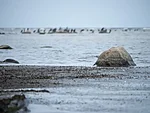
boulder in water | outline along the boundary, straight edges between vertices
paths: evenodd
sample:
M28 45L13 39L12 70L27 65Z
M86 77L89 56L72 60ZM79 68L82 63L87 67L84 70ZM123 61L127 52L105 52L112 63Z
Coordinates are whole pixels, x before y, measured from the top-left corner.
M11 49L13 48L8 45L2 45L1 44L0 49Z
M7 59L2 62L4 63L14 63L19 64L19 62L13 59Z
M52 48L52 46L43 46L40 48Z
M0 32L0 35L4 35L5 33L4 32Z
M134 66L136 65L133 60L129 53L122 47L113 47L108 50L103 52L98 58L98 59L94 65L96 65L102 67L123 67Z

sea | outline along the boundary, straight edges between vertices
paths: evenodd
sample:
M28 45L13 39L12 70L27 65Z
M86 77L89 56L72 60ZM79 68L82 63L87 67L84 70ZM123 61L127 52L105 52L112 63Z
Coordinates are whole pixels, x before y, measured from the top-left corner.
M99 55L106 50L107 50L112 47L123 46L129 53L132 57L137 66L149 66L150 64L150 47L149 49L150 43L150 29L148 28L111 28L111 33L97 33L99 32L92 33L89 31L85 31L81 33L79 32L81 28L78 28L77 31L79 33L73 34L62 33L52 34L43 34L33 33L34 30L37 30L37 28L32 28L30 29L32 33L30 34L22 34L21 31L24 28L0 28L0 32L6 34L0 34L0 45L8 45L12 47L14 49L10 50L0 50L0 61L2 61L9 58L14 59L18 61L20 65L39 65L62 66L93 66L93 65L96 61ZM92 29L97 30L97 28L89 28L87 29ZM48 28L44 29L48 30Z
M123 79L107 77L97 79L95 78L84 78L82 79L78 78L69 80L68 78L64 79L60 80L61 85L56 87L32 88L28 89L36 89L34 90L45 89L51 93L36 93L34 92L24 93L26 97L29 102L28 108L30 111L30 113L150 113L150 108L149 110L150 102L150 46L150 28L111 28L111 33L100 33L96 32L92 33L88 30L80 33L81 28L78 28L76 34L57 33L58 34L37 34L39 33L23 34L20 32L23 28L1 28L0 32L6 34L0 34L0 45L9 45L14 49L8 50L0 50L0 61L10 58L18 61L20 66L21 65L38 65L47 67L52 66L80 66L84 66L91 67L96 61L99 55L106 50L112 47L122 46L126 49L133 59L137 67L111 68L110 72L108 68L98 68L97 75L100 75L108 71L110 75L121 75L125 77ZM97 28L87 28L89 29L93 29L97 32ZM32 28L31 31L33 31L38 28ZM6 65L15 65L13 64L3 64ZM23 88L24 91L29 88Z

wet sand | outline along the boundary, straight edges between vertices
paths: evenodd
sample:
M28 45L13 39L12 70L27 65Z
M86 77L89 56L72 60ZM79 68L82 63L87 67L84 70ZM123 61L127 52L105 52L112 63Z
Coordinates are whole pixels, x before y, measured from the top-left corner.
M29 100L29 104L30 103L28 107L31 111L31 113L57 113L61 112L82 113L88 113L86 112L93 113L97 112L100 113L146 113L150 112L149 106L150 104L150 67L134 67L110 68L87 67L77 66L24 66L19 65L13 66L7 65L5 66L0 66L0 91L1 89L0 95L3 96L7 94L13 94L16 89L15 93L24 93ZM24 91L16 92L21 89L24 90L34 89L35 90L44 89L45 92L39 91L28 91Z

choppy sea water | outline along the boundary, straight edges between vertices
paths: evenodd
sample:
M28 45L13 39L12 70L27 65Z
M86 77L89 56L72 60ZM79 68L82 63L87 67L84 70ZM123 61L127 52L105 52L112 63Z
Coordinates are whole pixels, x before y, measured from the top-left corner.
M0 50L0 61L7 58L11 58L15 59L24 65L28 64L43 65L51 65L84 66L92 66L95 62L100 54L104 51L112 47L117 46L123 46L131 55L133 59L137 66L143 67L144 71L141 71L141 68L136 68L140 71L133 70L134 71L128 71L126 75L129 75L128 79L115 79L111 78L101 79L76 79L72 82L67 81L68 85L60 87L43 88L51 92L49 93L27 93L25 94L28 100L30 100L28 108L31 113L71 113L99 113L97 112L106 113L146 113L150 112L149 108L150 102L150 90L149 67L147 68L144 66L150 66L150 58L149 60L150 52L149 46L150 42L150 31L145 31L141 30L137 31L123 31L120 29L114 30L109 34L88 33L68 34L47 34L43 35L35 34L20 34L21 29L0 29L0 30L6 33L5 35L0 35L0 45L7 44L15 49L9 50ZM147 76L146 78L140 78L136 77L136 71L141 77L143 74ZM129 78L134 74L135 72L135 78ZM49 46L49 48L43 48L43 46ZM118 72L114 70L114 74Z
M150 57L150 51L149 47L150 43L150 32L149 30L145 31L141 30L137 31L132 30L130 31L123 31L120 29L114 30L109 34L102 34L86 32L82 33L72 34L47 34L43 35L35 34L22 34L20 33L21 29L1 29L0 31L7 33L4 35L0 35L0 45L8 44L9 45L15 49L9 50L0 50L0 59L1 61L7 58L11 58L15 59L21 63L19 64L51 65L65 65L80 66L92 66L95 62L96 61L98 56L104 51L112 47L117 46L122 46L130 53L133 58L134 62L139 66L149 66L150 62L149 55ZM48 48L43 48L43 46L51 46Z

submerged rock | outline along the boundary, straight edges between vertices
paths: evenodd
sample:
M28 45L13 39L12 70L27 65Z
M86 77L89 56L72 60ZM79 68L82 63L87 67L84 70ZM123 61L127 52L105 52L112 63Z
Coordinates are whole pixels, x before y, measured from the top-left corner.
M108 50L103 52L98 58L98 59L94 65L96 65L102 67L123 67L134 66L136 65L133 60L129 53L122 47L113 47Z
M0 32L0 35L4 35L5 33L4 32Z
M13 59L7 59L3 61L0 61L0 63L4 63L2 64L9 63L14 63L19 64L19 62Z
M28 111L27 107L28 105L25 95L14 95L13 97L9 97L8 99L8 97L6 98L0 99L0 113L14 113L20 110L27 111Z
M0 49L11 49L13 48L8 45L2 45L1 44Z
M43 46L40 48L52 48L52 46Z

